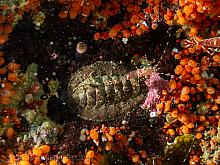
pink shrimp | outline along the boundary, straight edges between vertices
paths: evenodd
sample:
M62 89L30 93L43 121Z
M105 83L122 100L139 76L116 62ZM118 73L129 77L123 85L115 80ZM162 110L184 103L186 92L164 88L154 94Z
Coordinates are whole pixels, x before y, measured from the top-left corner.
M200 41L199 41L195 38L194 38L191 40L184 39L181 41L181 45L183 48L187 48L191 47L200 46L203 48L204 52L206 52L211 55L212 55L216 52L219 52L220 50L220 37L214 37L212 38L204 39Z
M212 37L214 38L205 39L202 41L197 44L199 44L203 45L201 46L216 48L220 48L220 37Z

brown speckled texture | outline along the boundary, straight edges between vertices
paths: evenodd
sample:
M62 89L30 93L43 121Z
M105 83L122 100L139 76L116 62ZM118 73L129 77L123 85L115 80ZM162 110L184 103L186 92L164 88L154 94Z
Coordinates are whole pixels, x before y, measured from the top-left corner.
M147 88L142 79L134 79L121 81L122 77L128 73L127 69L121 65L111 62L98 61L91 65L85 66L76 71L71 77L68 86L69 101L72 105L71 106L73 111L77 111L78 116L86 120L103 121L110 120L114 120L114 119L124 115L128 112L130 112L132 108L136 108L142 102L146 95Z

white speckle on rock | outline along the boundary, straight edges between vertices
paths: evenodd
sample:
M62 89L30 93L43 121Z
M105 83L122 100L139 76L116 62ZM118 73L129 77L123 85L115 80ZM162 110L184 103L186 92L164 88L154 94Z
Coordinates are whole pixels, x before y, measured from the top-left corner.
M56 76L56 72L53 72L52 75L55 76Z
M150 112L150 117L156 117L157 116L156 112Z
M128 124L128 121L124 120L122 122L123 125Z
M128 38L123 38L122 40L124 44L127 44L128 40Z

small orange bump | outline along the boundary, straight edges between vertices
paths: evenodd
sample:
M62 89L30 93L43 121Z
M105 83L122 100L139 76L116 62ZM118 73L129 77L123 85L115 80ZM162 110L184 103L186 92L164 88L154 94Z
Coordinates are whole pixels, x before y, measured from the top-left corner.
M175 69L175 74L180 75L183 71L183 67L181 65L177 65Z
M22 160L29 161L29 155L27 154L22 154L21 157Z
M123 36L123 37L128 38L132 35L131 34L127 29L123 29L121 32Z
M97 140L99 135L98 136L98 132L97 131L93 129L94 130L90 130L90 135L93 140Z
M188 123L186 126L191 129L194 128L194 124L192 123Z
M168 129L167 132L170 136L174 136L175 135L175 131L172 129Z
M184 67L187 73L190 73L192 69L190 66L186 65Z
M40 146L40 150L41 149L43 153L47 153L50 152L50 146L48 145L42 145L44 146Z
M11 99L9 97L5 96L1 96L0 99L0 103L4 105L9 105L11 103Z
M193 37L197 35L198 33L198 29L194 27L191 27L189 34L190 37Z
M172 90L176 89L177 85L176 81L174 80L170 80L169 84L169 88Z
M5 43L8 39L8 34L3 33L1 34L0 35L0 45Z
M20 160L18 164L19 165L31 165L29 161L27 160Z
M214 94L215 93L215 89L212 87L207 87L206 91L207 91L208 94Z
M63 156L62 161L63 164L67 164L70 160L67 156Z
M189 94L190 90L191 89L187 86L184 86L181 91L181 94Z
M4 57L0 57L0 66L4 64L5 62L5 61Z
M14 62L10 62L9 64L8 62L8 68L9 70L14 72L16 70L20 69L20 67L21 65Z
M180 62L181 65L187 65L189 60L187 59L189 58L183 58L185 59L181 59Z
M97 32L94 34L94 40L99 40L101 37L101 33Z
M141 36L143 32L141 28L137 28L136 30L136 34L139 36Z
M134 163L138 163L139 161L139 156L140 155L136 154L132 156L132 162Z
M195 136L196 139L201 139L202 137L202 133L198 132L197 132Z
M216 54L211 58L216 62L220 62L220 53Z
M193 67L191 68L197 67L197 63L195 61L190 59L188 62L188 66Z
M78 13L78 11L76 11L74 7L72 7L69 12L69 15L71 19L75 19L77 17Z
M190 48L188 49L189 51L189 53L195 53L196 50L195 47Z
M95 154L94 151L90 150L86 153L86 158L90 159L94 158Z
M6 132L6 136L7 138L11 138L14 134L15 132L13 128L11 127L9 128L8 128Z
M60 11L58 16L60 17L58 18L64 19L68 17L68 11L64 10L65 11Z
M112 147L112 143L111 142L107 142L105 148L107 151L110 151Z
M189 118L185 113L182 113L178 114L178 120L183 123L185 124L189 122Z
M183 134L188 134L189 132L189 128L185 125L184 125L180 127L180 131L181 130Z
M8 75L7 80L13 82L17 82L19 79L17 74L15 73L8 73Z
M201 78L200 74L195 74L194 77L195 80L201 80Z
M58 165L57 161L55 160L50 160L49 165Z
M175 59L180 60L181 59L181 55L179 54L175 54L174 58L175 56Z
M177 23L179 23L181 25L185 25L186 23L186 19L183 17L179 17L179 20L178 18Z
M127 11L130 13L134 11L134 5L133 4L129 4L127 7Z
M112 136L116 134L116 129L114 127L110 127L109 130L109 132Z
M219 110L218 107L219 109L218 104L213 104L215 105L212 105L211 109L212 111L216 111Z
M136 24L140 22L140 19L137 15L133 15L130 20L131 23Z
M9 116L6 116L2 118L2 122L3 124L7 124L11 121L10 120Z
M42 150L38 147L34 147L32 151L35 156L39 156L39 157L43 154Z
M192 74L194 75L199 74L200 71L198 67L194 67L191 71Z
M117 37L118 32L117 31L113 26L109 31L109 37L113 39Z

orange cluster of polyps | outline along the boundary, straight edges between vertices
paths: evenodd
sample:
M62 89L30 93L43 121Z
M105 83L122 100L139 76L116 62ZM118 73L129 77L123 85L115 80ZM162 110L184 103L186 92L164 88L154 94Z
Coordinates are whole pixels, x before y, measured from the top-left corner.
M190 133L194 130L195 126L195 122L211 122L208 120L213 120L213 118L209 116L200 115L196 115L196 109L192 109L192 105L196 102L201 101L196 97L196 93L200 95L204 94L207 100L201 100L206 102L206 108L214 113L218 110L220 102L220 98L219 91L220 87L219 80L214 77L210 78L202 76L202 73L206 72L209 68L209 65L213 63L216 64L219 59L219 53L217 53L211 58L216 60L208 61L209 57L202 57L200 64L195 58L199 55L195 55L189 52L189 50L185 49L176 54L173 53L174 56L179 62L175 69L175 75L176 75L174 79L170 80L169 85L171 91L171 95L164 96L164 99L168 99L158 104L158 109L164 109L164 112L169 114L173 118L174 122L176 120L180 121L180 127L178 127L173 130L170 124L165 125L168 134L172 135L179 134L185 134ZM171 108L171 104L175 104L175 108ZM216 120L220 117L216 114Z
M173 8L167 9L167 13L164 16L166 23L169 25L177 24L182 26L184 30L186 30L188 36L191 37L195 36L199 33L202 34L206 34L204 26L205 27L209 27L210 25L214 26L212 28L216 28L214 25L217 21L219 19L218 16L220 13L220 2L218 1L204 0L179 0L179 7L181 7L177 10L171 9ZM209 29L213 31L215 30L211 29Z
M79 15L82 23L87 19L90 14L93 14L93 18L92 22L98 30L99 29L104 30L107 26L107 22L109 18L119 13L120 10L125 10L125 14L123 19L124 21L112 26L109 31L105 32L98 32L94 34L94 40L122 37L128 38L132 35L136 35L140 36L145 32L149 30L149 28L156 29L158 25L156 24L159 20L159 14L163 13L159 12L160 8L161 0L154 1L146 0L146 2L150 5L142 10L141 6L144 0L140 0L136 1L132 0L120 0L105 2L101 2L101 0L87 0L85 1L81 0L71 1L63 0L59 0L59 3L64 6L62 11L60 11L59 16L61 18L68 18L68 14L71 19L75 19ZM151 27L147 27L146 21L152 21Z
M25 151L23 147L18 148L18 152L16 153L15 153L10 149L8 149L1 153L1 158L2 162L5 162L5 164L10 164L10 165L14 164L21 165L45 165L47 164L52 165L56 165L60 164L60 163L69 165L71 164L71 160L68 157L64 156L60 156L60 160L52 159L49 158L49 154L51 150L50 146L48 145L43 145L39 146L34 146L33 149L32 149ZM41 160L41 156L45 157L47 160L48 158L47 162L45 162Z
M0 45L4 44L8 39L9 32L10 33L11 33L13 29L14 14L13 16L13 14L9 14L6 16L5 16L2 14L0 14L0 40ZM0 13L3 11L2 7L0 7Z
M59 3L64 6L63 11L62 9L59 13L59 17L63 19L68 17L68 14L71 19L75 19L79 14L83 17L82 18L81 20L83 20L89 16L93 11L101 5L101 0L85 0L87 1L81 0L77 0L73 1L67 0L58 0Z
M13 141L17 136L16 137L17 132L13 129L16 127L17 128L21 128L21 121L17 114L18 109L12 104L13 100L16 96L16 92L15 88L16 84L21 82L19 75L20 71L20 64L17 63L13 61L8 63L6 63L2 51L0 51L0 73L1 77L0 82L0 114L1 120L0 122L2 126L6 129L3 135L5 137L5 140ZM50 147L48 145L44 145L39 147L35 147L30 151L23 151L25 150L21 146L17 148L12 148L19 151L18 153L14 153L9 149L11 148L4 148L4 151L0 146L0 156L1 160L7 162L4 164L32 165L31 164L37 165L40 164L41 158L40 160L40 156L46 156L46 154L50 151ZM65 158L64 164L70 164L70 160ZM51 160L49 164L55 164L56 162L55 160ZM42 165L46 165L43 162Z
M94 142L98 147L97 151L94 151L93 146L85 155L85 159L81 162L84 162L82 164L90 165L91 164L98 164L97 161L97 156L98 154L100 158L100 153L101 155L104 150L104 152L109 151L119 151L119 152L125 149L126 147L128 158L134 163L139 163L140 159L141 158L145 159L148 157L146 151L142 150L140 152L136 152L136 150L130 146L129 145L129 137L133 138L134 142L139 146L142 146L143 142L141 137L137 136L136 135L132 137L131 135L126 134L126 135L121 132L129 129L124 125L120 127L108 127L104 125L102 125L102 127L97 126L97 127L91 130L86 131L87 138L88 142L89 140L93 140ZM103 138L107 140L104 141L104 145L101 144ZM101 147L104 146L103 148Z
M166 115L167 113L168 122L164 126L164 132L169 135L172 136L187 134L191 133L194 134L196 139L201 140L204 136L203 132L209 129L210 125L217 126L218 121L220 118L218 111L220 102L220 88L219 79L213 76L209 77L205 74L210 68L214 69L219 66L220 58L220 53L216 53L212 56L208 55L206 56L203 54L201 58L201 50L198 51L194 48L187 48L189 49L184 49L178 53L171 53L178 62L174 71L175 75L173 79L170 80L169 84L170 92L163 92L163 97L161 97L161 102L157 106L158 110L163 110ZM200 161L199 156L194 154L191 160L191 164Z
M0 45L4 44L8 39L9 35L13 30L14 25L17 23L18 19L22 18L23 13L28 11L36 9L40 4L42 2L39 0L30 0L22 7L16 7L15 5L11 5L14 7L11 7L3 2L0 6ZM4 15L2 14L5 13Z
M101 0L85 0L87 1L81 0L71 1L63 0L59 0L59 3L64 6L64 9L63 10L59 12L59 17L63 19L68 17L68 14L71 19L75 19L77 16L81 16L80 17L81 22L85 22L85 21L90 14L93 14L94 18L93 17L94 20L93 21L97 28L105 28L106 26L106 22L109 17L116 15L119 11L120 3L119 5L118 1L105 2L101 2ZM103 19L103 21L99 22L98 19ZM99 10L97 9L100 8Z
M13 89L13 83L17 83L19 81L18 72L19 74L20 64L14 63L16 62L11 62L6 65L4 65L5 61L3 56L3 52L0 52L0 75L6 75L7 73L7 79L4 79L0 80L1 85L2 87L0 89L0 104L5 105L9 105L11 102L11 98L16 94L14 90Z
M144 0L133 1L123 0L122 3L122 8L125 8L127 13L123 19L124 19L124 21L112 26L109 31L105 32L98 32L94 34L94 40L105 39L107 39L112 38L112 39L125 37L123 38L128 38L131 36L141 36L144 32L149 32L149 28L154 30L156 29L158 25L157 23L162 12L159 12L160 8L161 1L147 1L145 2L149 4L149 6L145 8L141 8L141 6L144 1ZM151 26L147 25L147 22L151 21Z
M14 107L10 106L12 97L16 96L16 92L13 88L13 83L15 83L19 81L18 74L20 66L20 65L14 62L10 62L9 64L5 65L5 61L3 56L3 52L0 51L0 75L7 75L7 79L0 79L0 86L1 84L0 93L0 99L1 113L2 118L0 122L5 125L7 125L7 129L5 133L5 136L10 139L15 135L15 131L14 131L13 127L10 126L12 123L16 125L18 125L20 124L20 120L17 116L17 109Z

